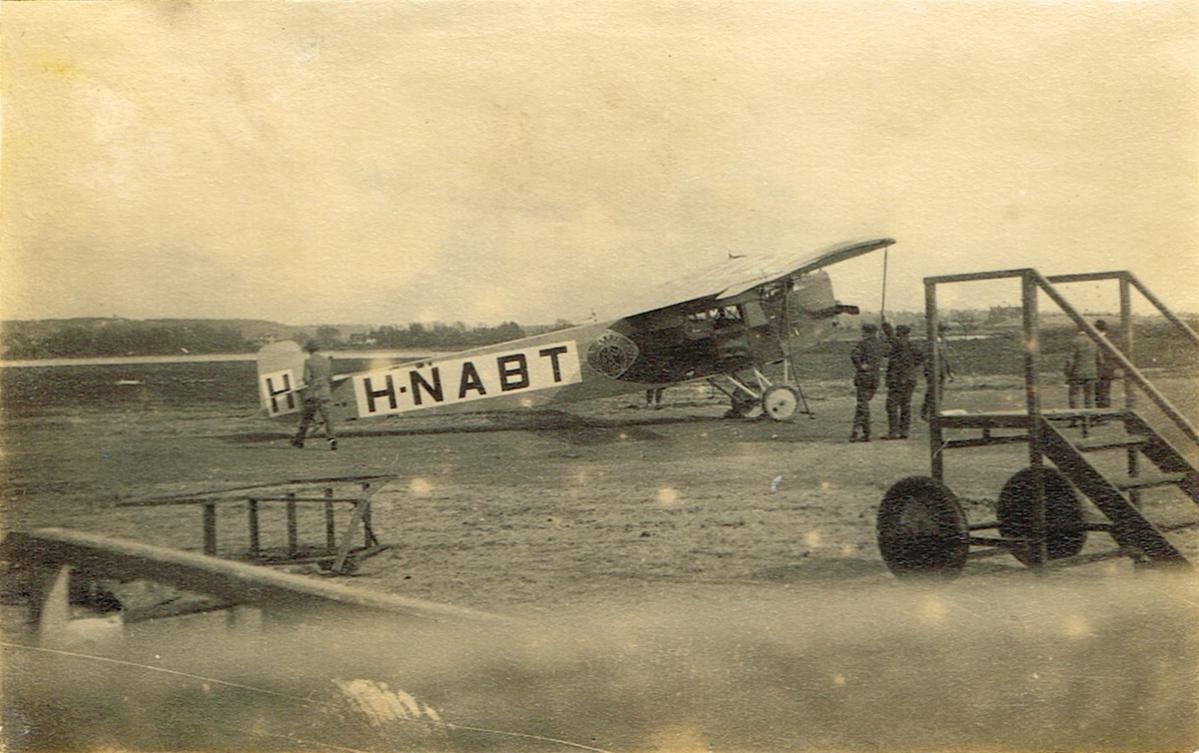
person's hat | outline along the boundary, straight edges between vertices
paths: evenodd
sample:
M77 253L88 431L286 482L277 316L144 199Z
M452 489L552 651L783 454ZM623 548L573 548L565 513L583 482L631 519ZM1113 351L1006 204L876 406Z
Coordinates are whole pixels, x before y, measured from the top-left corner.
M869 322L864 322L861 326L862 331L867 332L872 332L877 330L877 325Z
M1095 328L1101 331L1107 331L1107 325L1105 320L1099 319L1094 324Z
M910 334L911 330L910 326L906 325L899 325L896 329L896 334L903 335Z
M308 352L312 353L318 351L320 348L319 343L315 340L309 340L306 344L304 349Z
M946 331L950 329L951 325L946 322L939 322L937 327L938 331Z

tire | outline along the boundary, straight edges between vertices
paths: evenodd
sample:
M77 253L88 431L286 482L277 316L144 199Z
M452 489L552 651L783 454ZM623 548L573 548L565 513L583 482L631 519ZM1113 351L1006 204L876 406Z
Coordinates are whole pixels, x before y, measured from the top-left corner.
M883 498L877 517L877 539L880 552L888 569L898 577L922 576L957 577L965 564L969 549L968 531L965 515L955 496L943 483L925 476L912 476L904 479L891 486Z
M1077 555L1085 544L1088 533L1081 528L1084 524L1082 504L1079 495L1061 472L1053 468L1042 467L1044 485L1046 540L1047 555L1050 560L1060 559ZM1029 467L1014 474L1001 490L997 506L997 514L1000 535L1005 538L1030 538L1033 530L1034 469ZM1036 566L1038 556L1032 544L1010 548L1011 553L1025 566Z
M789 421L795 416L799 409L800 403L800 396L798 390L791 385L772 385L765 391L761 402L764 413L775 421Z

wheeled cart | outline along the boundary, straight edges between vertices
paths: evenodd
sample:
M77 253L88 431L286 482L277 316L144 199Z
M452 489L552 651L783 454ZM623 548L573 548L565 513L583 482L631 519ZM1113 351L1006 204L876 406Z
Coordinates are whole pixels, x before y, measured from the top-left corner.
M1022 285L1022 342L1026 411L942 413L940 387L936 378L930 381L930 476L910 476L892 485L883 497L877 516L877 542L886 566L898 576L935 574L953 576L961 571L974 548L1004 549L1032 568L1080 554L1090 532L1108 533L1119 546L1119 552L1141 564L1191 564L1164 534L1199 522L1157 526L1142 513L1139 496L1143 489L1172 486L1199 505L1199 473L1189 459L1135 410L1137 390L1146 395L1190 445L1199 446L1199 432L1132 364L1131 290L1135 287L1194 344L1199 344L1199 335L1174 315L1128 271L1045 277L1033 269L1012 270L924 278L929 343L934 342L938 324L936 293L938 284L1016 278ZM1038 294L1043 292L1123 371L1125 396L1123 408L1046 410L1041 407ZM1016 443L1028 445L1028 464L1014 472L999 492L995 521L971 524L943 476L947 451ZM1117 280L1120 286L1121 313L1120 348L1112 344L1085 320L1059 292L1054 283ZM1096 467L1096 453L1124 452L1126 473L1117 477ZM1084 497L1106 518L1106 522L1087 522ZM937 348L929 348L932 374L940 374Z

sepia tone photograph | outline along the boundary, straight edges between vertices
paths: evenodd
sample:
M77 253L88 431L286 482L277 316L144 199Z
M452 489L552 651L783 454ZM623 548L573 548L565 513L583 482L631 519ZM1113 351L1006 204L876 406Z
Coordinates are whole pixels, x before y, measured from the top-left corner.
M506 1L0 2L0 751L728 753L899 751L1151 753L1199 751L1199 47L1199 6L1187 0L1031 2L562 2Z

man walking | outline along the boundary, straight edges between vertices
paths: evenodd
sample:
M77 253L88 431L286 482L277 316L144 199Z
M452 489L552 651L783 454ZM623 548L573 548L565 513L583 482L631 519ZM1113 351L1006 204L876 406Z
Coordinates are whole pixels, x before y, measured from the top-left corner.
M888 417L888 434L884 439L905 439L909 437L911 420L911 403L917 380L918 369L923 359L921 353L909 339L910 327L906 325L900 325L894 329L894 335L889 323L884 322L883 329L890 346L886 376L887 396L886 405Z
M291 441L291 445L302 449L310 423L318 412L323 423L330 450L337 450L337 441L328 408L332 398L332 363L329 357L318 353L320 348L316 341L312 340L306 344L305 349L309 354L304 363L303 372L303 409L301 421L296 434Z
M933 351L935 347L940 372L938 379L942 401L944 394L944 387L947 381L953 381L954 375L948 352L945 334L950 327L946 322L938 323L936 340L924 355L924 374L926 382L926 389L921 410L921 418L927 422L931 416L931 395L934 376L932 372L933 366Z
M854 384L856 395L856 403L850 442L869 442L871 433L870 403L878 388L879 375L884 354L884 346L877 336L877 327L870 323L862 323L861 338L851 352L851 361L855 367Z

